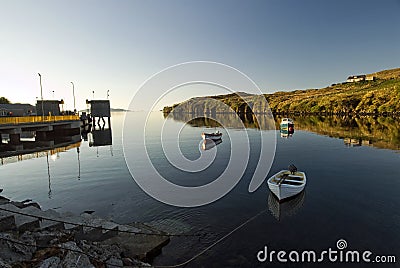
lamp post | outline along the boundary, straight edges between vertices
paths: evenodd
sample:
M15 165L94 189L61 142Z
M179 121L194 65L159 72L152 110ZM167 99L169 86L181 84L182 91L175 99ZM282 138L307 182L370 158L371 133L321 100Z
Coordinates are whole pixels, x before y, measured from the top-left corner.
M94 90L92 91L93 95L93 101L94 99L94 95L95 91Z
M111 90L107 90L107 101L109 98L109 91Z
M72 88L73 93L74 107L74 113L76 113L76 106L75 97L74 88L74 84L72 81L71 83L73 87Z
M39 73L38 72L40 83L41 97L41 101L42 117L42 121L44 121L44 110L43 97L42 82L41 78L41 74Z

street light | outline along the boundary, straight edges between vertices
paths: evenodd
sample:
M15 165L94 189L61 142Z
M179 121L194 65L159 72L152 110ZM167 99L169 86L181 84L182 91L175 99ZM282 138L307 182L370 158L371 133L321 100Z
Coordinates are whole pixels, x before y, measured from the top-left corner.
M94 95L95 91L94 90L92 91L93 95L93 101L94 99Z
M42 116L42 121L44 121L44 112L43 99L43 95L42 84L41 75L42 74L38 73L40 81L41 96L41 100Z
M109 91L111 90L107 90L107 100L109 97Z
M71 83L73 87L73 93L74 107L74 112L76 112L75 96L74 89L74 84L72 81Z

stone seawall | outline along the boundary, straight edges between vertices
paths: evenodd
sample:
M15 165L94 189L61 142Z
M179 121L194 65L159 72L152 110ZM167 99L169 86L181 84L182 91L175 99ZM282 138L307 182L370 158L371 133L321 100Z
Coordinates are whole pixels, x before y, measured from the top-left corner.
M90 211L77 215L70 213L59 213L54 210L42 210L38 204L29 200L20 202L12 201L0 195L0 267L127 267L152 267L149 263L157 255L161 252L162 247L168 244L170 237L166 234L142 223L134 223L126 225L119 224L96 216Z

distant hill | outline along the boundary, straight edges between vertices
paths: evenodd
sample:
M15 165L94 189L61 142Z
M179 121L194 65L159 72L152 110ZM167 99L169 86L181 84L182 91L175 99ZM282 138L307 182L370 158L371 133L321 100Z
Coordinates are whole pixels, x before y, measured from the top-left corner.
M131 110L128 110L120 108L111 108L110 111L113 112L128 112ZM85 110L81 110L78 112L89 112L89 110L87 109L83 109Z
M110 108L111 112L126 112L130 111L130 110L119 108L111 108L111 110Z
M400 68L387 70L365 75L368 77L376 77L371 81L347 82L341 82L324 88L318 89L296 90L288 92L278 92L263 95L267 100L270 108L274 114L347 114L351 113L358 114L400 114ZM238 113L247 113L251 112L264 113L268 110L264 103L260 100L260 96L241 93L234 93L232 94L193 98L181 103L170 106L164 107L163 112L168 113L172 111L177 112L189 112L198 114L215 111L216 112L229 112L224 103ZM219 100L219 102L212 101Z

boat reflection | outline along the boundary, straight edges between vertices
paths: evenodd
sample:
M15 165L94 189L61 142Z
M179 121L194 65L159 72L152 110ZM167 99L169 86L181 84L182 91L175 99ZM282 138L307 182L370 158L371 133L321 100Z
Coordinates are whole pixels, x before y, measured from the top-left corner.
M280 130L280 134L282 138L289 138L293 136L294 132L294 128L286 129L288 128L284 129L282 127Z
M282 202L278 202L280 201L270 192L269 193L268 200L268 204L269 210L274 217L279 221L280 221L284 218L294 215L301 209L305 200L305 190L302 191L302 192L292 198L289 199Z
M211 139L204 139L201 147L202 149L202 150L206 151L204 150L209 150L222 143L222 139L216 140L215 141Z

